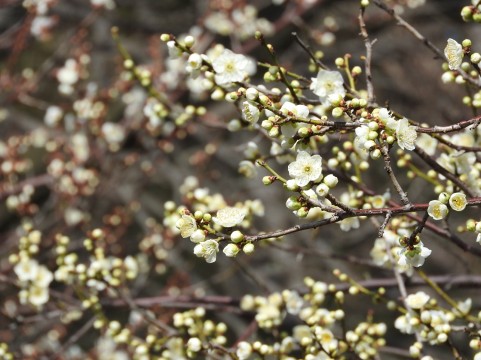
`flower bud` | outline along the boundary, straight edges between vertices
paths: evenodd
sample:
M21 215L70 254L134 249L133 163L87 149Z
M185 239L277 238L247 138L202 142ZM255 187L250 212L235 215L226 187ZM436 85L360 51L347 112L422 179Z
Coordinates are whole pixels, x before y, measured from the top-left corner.
M236 230L232 232L230 236L231 241L235 243L238 243L244 240L244 235L241 231L237 230Z
M229 243L223 250L224 254L228 257L234 257L238 254L240 250L238 246L232 243Z
M244 245L243 249L242 249L245 254L249 255L253 253L255 249L255 247L253 243L246 243L248 244Z

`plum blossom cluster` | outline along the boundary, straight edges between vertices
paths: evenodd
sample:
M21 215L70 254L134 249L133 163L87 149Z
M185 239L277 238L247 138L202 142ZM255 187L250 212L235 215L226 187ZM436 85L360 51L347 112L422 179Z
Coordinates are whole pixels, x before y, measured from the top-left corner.
M308 278L303 281L308 290L303 294L290 290L285 290L280 293L272 293L267 297L246 295L241 302L242 309L256 312L255 319L259 326L266 331L274 332L277 328L281 327L287 315L297 319L301 322L292 327L292 331L283 336L281 340L273 344L264 344L258 341L251 343L245 341L238 344L236 354L240 359L249 359L253 354L264 355L288 355L296 353L302 354L305 359L329 358L342 358L351 351L361 358L371 358L376 356L379 348L385 344L384 336L387 329L386 324L369 321L358 324L356 328L349 330L342 336L336 335L339 331L339 325L344 320L345 314L341 308L345 298L343 291L338 291L334 285ZM328 299L334 299L339 308L330 309L324 305L329 302Z
M450 255L473 262L481 253L481 222L472 208L481 205L480 117L454 119L445 127L436 119L404 113L377 95L372 68L379 58L364 22L391 17L436 53L434 61L442 59L442 86L454 83L467 91L461 102L474 112L481 107L481 57L471 40L448 39L443 53L400 17L404 7L416 9L424 0L360 1L353 18L358 19L365 50L341 54L337 48L323 54L324 48L332 44L343 21L329 15L311 30L303 14L315 12L323 2L274 0L266 9L276 8L266 20L256 6L244 2L212 1L196 25L179 35L169 34L153 37L148 51L153 61L145 61L129 40L124 42L123 29L112 27L111 34L119 55L111 69L115 81L96 80L99 65L92 21L124 5L112 0L91 0L86 7L91 11L71 38L43 66L14 71L24 42L18 40L1 80L14 111L0 111L0 120L13 124L0 143L0 197L5 203L7 261L0 260L0 283L9 290L0 312L16 323L6 332L12 344L0 343L0 358L114 357L120 359L183 359L206 358L257 359L376 359L396 345L399 332L414 343L403 352L417 359L429 360L430 346L449 347L452 353L481 360L480 321L475 298L451 295L447 285L471 286L480 282L475 272L457 280L454 273L429 279L445 241ZM22 3L31 15L16 41L29 32L36 40L49 41L52 27L63 23L58 1L27 0ZM297 57L284 57L279 51L283 46L269 37L288 24L305 26L306 36L292 35L300 52L288 51ZM308 272L331 267L338 261L355 276L335 270L318 281L306 276L302 285L277 284L277 274L269 278L271 269L283 268L282 281L296 281ZM460 12L465 21L481 22L481 4L474 0ZM51 328L45 336L29 324L39 317ZM30 345L16 339L26 334L33 339ZM232 293L225 295L210 295L223 287ZM242 275L250 281L248 291L242 286ZM384 16L364 16L381 10ZM270 21L280 11L286 11L279 19ZM424 289L414 293L411 284ZM53 96L42 91L51 87Z
M404 333L409 334L415 333L419 335L423 342L429 342L431 345L444 343L447 341L452 330L452 322L458 318L465 317L470 311L472 302L470 298L456 304L454 309L448 310L444 310L437 306L436 300L431 298L428 294L421 291L414 294L408 295L405 301L409 309L407 313L398 317L395 322L395 327ZM420 353L421 348L414 347L410 349L415 355Z

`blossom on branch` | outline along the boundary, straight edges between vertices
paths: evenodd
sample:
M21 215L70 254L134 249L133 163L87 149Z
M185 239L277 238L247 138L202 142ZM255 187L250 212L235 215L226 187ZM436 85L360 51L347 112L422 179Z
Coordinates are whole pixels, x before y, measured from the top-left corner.
M212 61L212 66L216 74L215 76L215 80L218 85L226 85L235 82L243 81L246 77L255 73L256 69L256 65L254 61L243 55L235 53L228 49L224 49L221 54Z
M417 136L416 127L409 125L409 122L405 117L397 122L396 133L397 141L399 146L404 150L415 150L415 143Z
M243 209L234 207L226 207L217 211L216 217L213 217L214 222L223 227L233 227L241 223L245 217L246 213Z
M217 253L219 250L219 246L217 241L213 240L207 240L198 244L194 247L194 254L198 257L204 257L207 263L212 263L216 261L216 257Z
M296 160L288 165L289 175L294 178L297 185L302 187L306 185L311 181L316 181L322 179L322 159L320 155L311 155L305 151L300 151L297 155Z
M459 69L462 63L463 57L463 52L462 45L451 38L447 40L447 44L444 50L444 53L448 61L449 69L451 70L455 70Z
M431 250L424 246L422 242L410 249L408 248L402 248L399 253L399 257L398 264L402 266L408 266L419 267L423 265L426 259L432 252Z
M190 237L197 229L197 227L196 220L191 216L185 214L176 222L176 226L179 230L182 237L185 238Z
M429 215L430 216L435 220L440 220L446 217L449 211L447 206L438 200L433 200L429 202L429 205L427 211Z
M338 71L334 71L320 70L316 78L312 78L310 89L318 96L323 105L329 105L342 99L346 94L343 84L344 82L342 76Z
M462 211L466 208L467 202L466 195L462 193L458 192L452 194L449 199L449 204L453 210L458 211Z

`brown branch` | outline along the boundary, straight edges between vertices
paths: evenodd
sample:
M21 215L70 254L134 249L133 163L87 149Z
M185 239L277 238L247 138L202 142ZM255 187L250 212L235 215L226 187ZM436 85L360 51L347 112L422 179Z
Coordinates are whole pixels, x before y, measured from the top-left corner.
M133 299L131 300L138 306L147 307L158 306L172 308L192 308L200 306L209 309L239 313L248 313L239 309L240 299L227 296L206 296L202 297L186 296L170 296L166 295ZM447 275L439 275L437 276L430 276L430 279L438 285L442 285L446 288L460 287L467 288L477 288L481 286L481 276L477 275L461 275L457 276ZM381 287L397 287L398 284L395 278L377 278L359 281L356 282L365 288L374 289ZM406 278L405 283L406 287L412 287L427 286L424 279L415 277L417 278ZM114 306L124 306L128 305L123 299L110 299L105 301L105 305ZM336 290L342 291L346 291L351 287L351 283L340 283L335 285Z
M464 129L473 124L473 128L477 127L481 121L481 116L478 116L471 119L462 121L452 125L446 126L436 126L429 128L422 127L418 126L415 130L419 133L441 133L445 134L446 133L459 131Z
M364 41L366 50L365 63L366 82L368 97L368 103L371 105L375 104L376 102L372 80L371 64L372 54L372 46L376 40L371 42L367 31L366 26L364 19L364 8L361 8L359 16L359 20L361 35Z
M468 195L471 197L475 197L476 195L468 186L455 175L450 172L442 166L432 157L425 152L425 151L418 147L416 147L413 151L433 169L451 181Z
M403 204L408 207L411 207L411 203L408 198L406 193L402 188L395 175L391 166L391 162L389 154L389 146L387 143L381 146L381 150L383 157L385 165L384 168L389 176L391 181L400 197Z

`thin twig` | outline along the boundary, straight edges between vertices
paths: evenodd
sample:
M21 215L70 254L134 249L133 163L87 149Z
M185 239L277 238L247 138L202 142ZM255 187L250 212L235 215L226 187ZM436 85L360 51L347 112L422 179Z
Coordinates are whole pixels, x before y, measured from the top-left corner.
M392 212L388 211L385 216L385 218L383 222L379 228L378 233L378 237L381 238L383 237L384 233L384 231L392 216Z
M455 175L450 172L441 165L432 157L419 147L416 147L413 151L433 169L451 181L462 190L470 197L475 197L476 195L468 186Z
M405 20L398 14L396 13L394 9L386 5L383 1L379 0L373 0L373 3L381 9L383 10L396 20L399 25L403 27L415 37L423 43L428 49L432 51L435 57L443 61L446 59L442 51L438 48L415 28ZM481 86L481 81L470 76L464 70L460 69L456 71L461 75L463 79L472 84L477 86Z
M468 120L461 121L452 125L446 126L436 126L428 128L419 126L415 129L419 133L440 133L444 134L446 133L459 131L464 129L473 124L473 128L477 127L481 122L481 116L478 116Z
M407 193L403 190L394 173L391 164L389 153L389 146L387 143L381 146L381 150L383 157L385 165L384 167L392 183L400 197L403 204L408 207L411 207L411 203L407 197Z
M328 68L320 59L316 58L309 45L308 45L301 39L300 38L296 32L292 32L291 34L295 37L296 40L299 44L309 56L316 65L321 68L327 70Z
M70 337L52 356L52 359L58 359L56 358L62 359L62 357L66 350L73 344L77 343L81 337L87 333L91 328L96 318L95 316L91 318Z
M371 42L367 31L366 26L364 19L364 12L365 8L361 8L359 16L359 21L362 38L363 37L366 50L365 63L366 82L368 97L368 103L372 106L376 101L372 79L371 65L372 53L372 46L376 40Z

